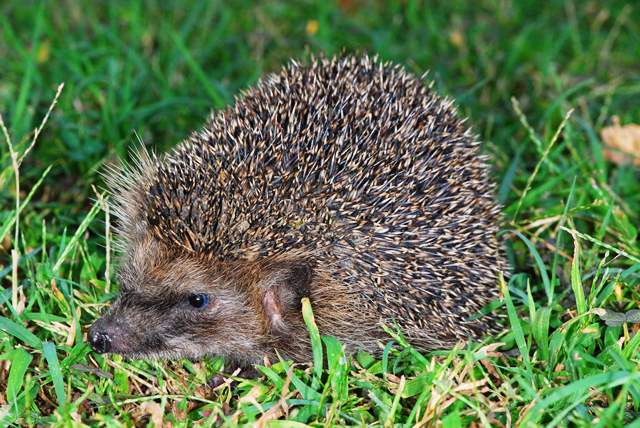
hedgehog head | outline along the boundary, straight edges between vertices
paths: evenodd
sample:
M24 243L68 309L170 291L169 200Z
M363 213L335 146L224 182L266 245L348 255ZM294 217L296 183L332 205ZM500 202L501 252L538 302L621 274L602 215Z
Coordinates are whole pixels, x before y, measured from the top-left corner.
M105 315L94 323L89 334L90 342L95 351L115 353L134 358L176 358L185 357L197 359L205 355L220 355L245 363L260 361L260 356L266 354L277 339L284 339L292 326L299 322L300 299L308 294L308 288L312 278L312 270L309 264L299 258L253 261L218 262L173 249L151 237L133 243L119 268L120 294Z

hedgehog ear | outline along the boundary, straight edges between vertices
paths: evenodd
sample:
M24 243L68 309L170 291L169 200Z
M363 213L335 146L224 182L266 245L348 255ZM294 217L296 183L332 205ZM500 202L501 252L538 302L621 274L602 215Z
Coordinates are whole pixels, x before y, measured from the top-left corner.
M276 264L272 269L265 279L261 282L260 287L262 291L262 301L263 309L270 326L272 332L284 334L287 330L285 319L287 313L295 312L299 312L301 308L301 298L309 296L310 289L313 273L311 266L306 261L294 261Z

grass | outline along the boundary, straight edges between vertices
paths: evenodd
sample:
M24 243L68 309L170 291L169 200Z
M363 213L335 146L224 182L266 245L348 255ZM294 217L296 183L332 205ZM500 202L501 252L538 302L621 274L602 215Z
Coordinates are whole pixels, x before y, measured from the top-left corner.
M80 425L115 426L268 424L275 426L332 425L427 426L640 426L640 338L635 310L640 304L640 247L637 238L640 221L640 184L638 168L613 164L603 156L599 131L615 114L622 123L640 123L638 58L640 54L640 7L630 1L526 1L367 2L355 0L313 3L216 1L170 3L150 0L137 2L31 2L8 0L0 3L0 109L6 128L0 151L0 417L5 425ZM224 364L222 360L159 362L131 361L91 354L85 342L86 329L118 291L108 279L114 268L107 257L108 221L101 211L100 169L141 139L159 150L171 147L203 123L211 108L230 104L235 94L292 57L344 51L367 51L404 64L418 75L428 69L438 91L453 97L484 142L484 149L491 157L505 218L502 234L514 270L495 309L506 312L508 329L503 335L437 352L419 353L391 328L380 359L363 353L348 359L336 339L318 336L307 306L304 313L314 342L313 366L293 365L283 360L261 368L262 377L210 390L204 384ZM36 140L33 130L40 126L62 81L65 88ZM34 140L33 150L15 168Z

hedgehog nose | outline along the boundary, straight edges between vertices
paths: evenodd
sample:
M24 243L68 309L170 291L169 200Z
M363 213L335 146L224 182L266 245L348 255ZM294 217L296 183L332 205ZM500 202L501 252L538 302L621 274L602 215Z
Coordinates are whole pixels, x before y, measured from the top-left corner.
M89 334L89 342L91 346L94 351L100 354L109 352L111 349L112 338L109 334L104 327L102 320L98 320L91 328Z
M92 348L95 352L100 353L100 354L109 352L111 345L111 340L109 336L105 333L101 332L93 332L90 337L90 344Z

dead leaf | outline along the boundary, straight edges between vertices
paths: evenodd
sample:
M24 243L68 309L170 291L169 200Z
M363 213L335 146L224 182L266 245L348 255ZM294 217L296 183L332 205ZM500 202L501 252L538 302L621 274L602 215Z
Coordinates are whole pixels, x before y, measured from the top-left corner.
M21 287L20 285L17 289L18 298L17 305L15 308L17 313L20 314L23 312L26 307L26 297L24 293L22 285Z
M487 383L487 379L485 378L477 381L467 382L465 382L456 386L454 390L455 392L464 393L472 392L476 391L479 387L484 385Z
M257 398L263 394L263 389L261 385L254 385L248 393L241 397L238 401L239 405L240 404L248 403L253 405L263 413L265 412L261 405L257 402Z
M640 125L632 124L621 126L617 117L613 117L613 126L605 127L601 130L601 137L606 147L603 148L603 155L609 160L619 165L624 165L633 164L640 167Z
M142 415L149 415L150 421L154 427L162 427L163 415L163 410L161 406L157 402L151 401L146 401L139 406L139 410Z
M475 357L482 360L487 357L499 357L503 354L496 349L506 344L503 342L497 342L485 346L477 350L474 354Z
M11 240L9 234L6 234L3 239L0 243L0 251L4 253L4 252L8 252L11 247Z
M498 379L500 378L494 366L489 360L483 359L478 361L482 364L485 368L494 379Z
M68 331L67 338L65 344L67 346L73 346L73 345L75 341L77 325L78 323L73 320L72 320L69 327L68 326ZM80 319L81 314L80 311L80 307L76 307L76 319Z

